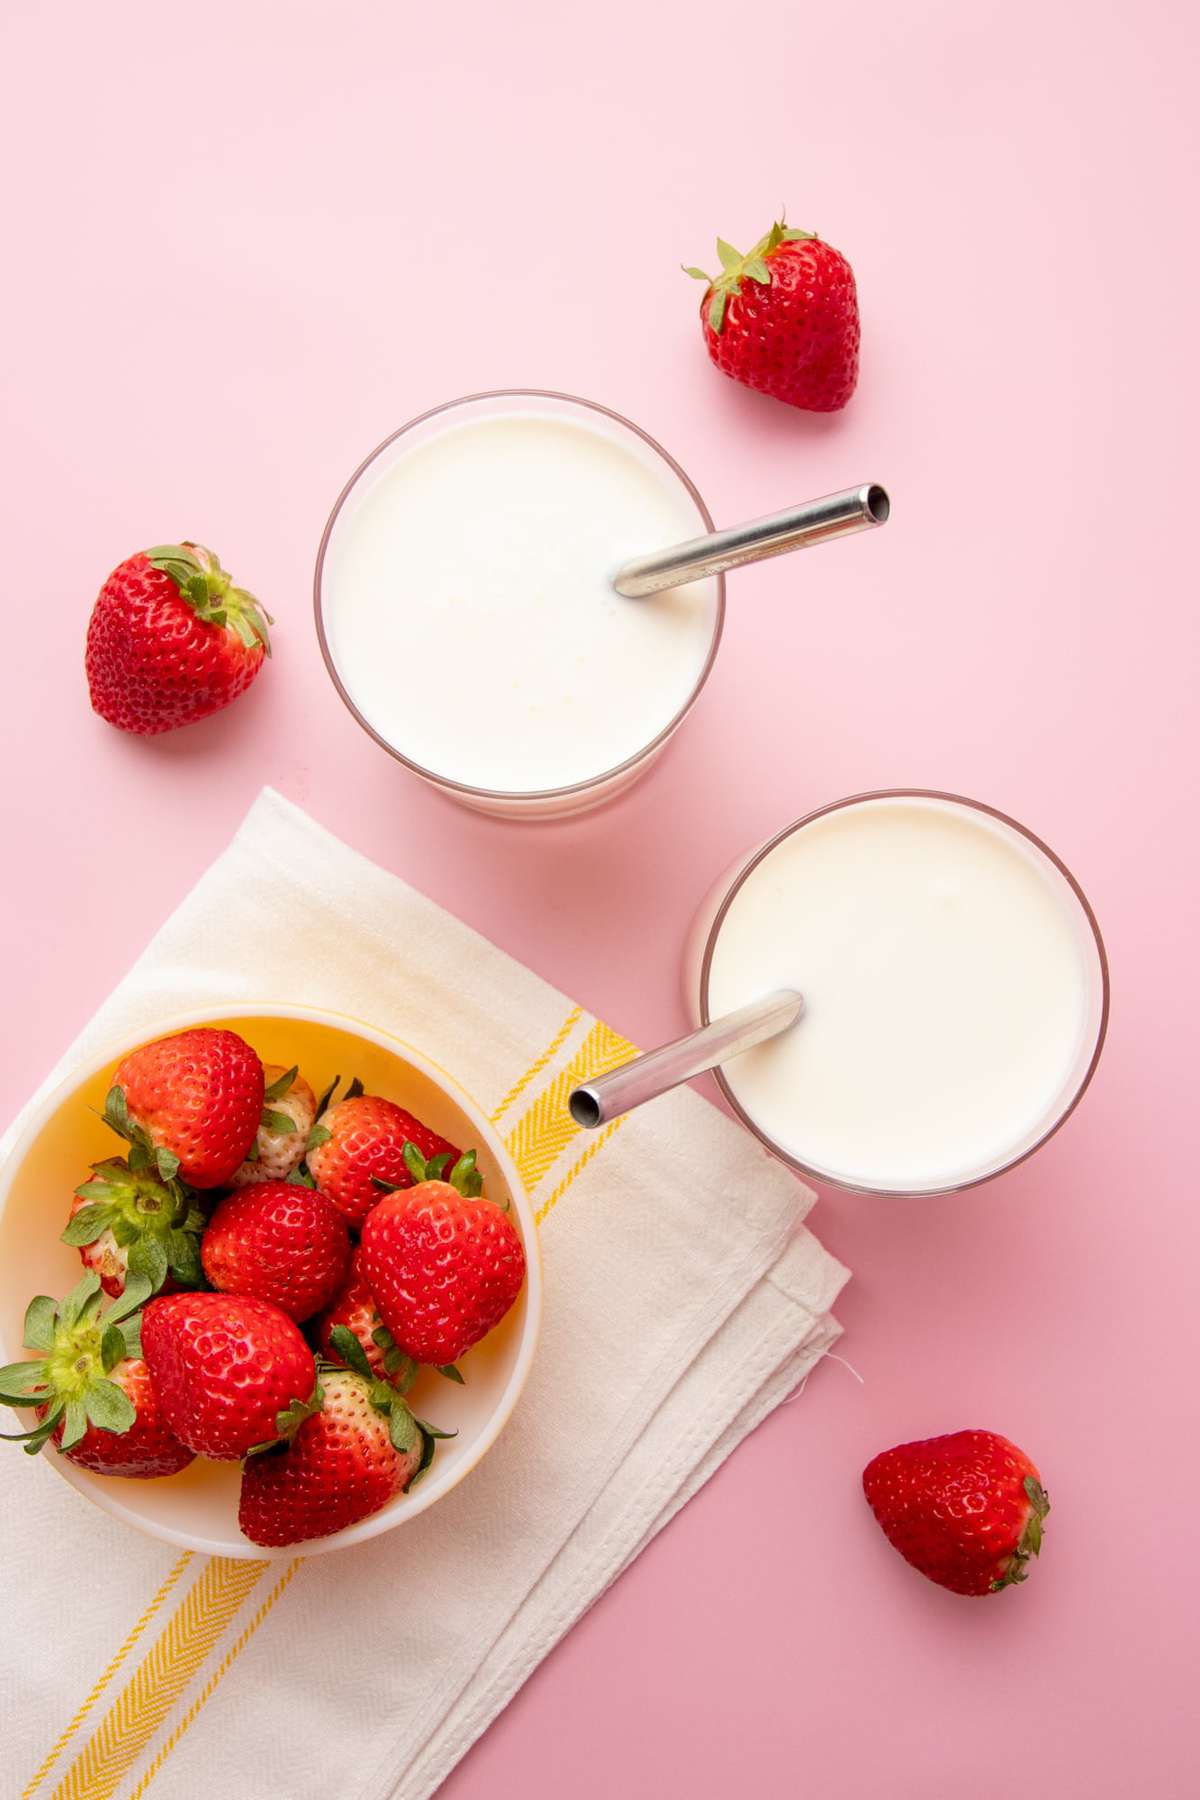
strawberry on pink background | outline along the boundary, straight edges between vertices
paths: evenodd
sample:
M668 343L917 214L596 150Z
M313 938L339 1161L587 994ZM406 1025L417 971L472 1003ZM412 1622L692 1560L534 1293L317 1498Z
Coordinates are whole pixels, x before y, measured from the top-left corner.
M243 1162L257 1135L263 1111L264 1083L262 1065L255 1051L239 1036L230 1030L198 1027L155 1040L129 1053L116 1068L105 1109L106 1122L131 1142L130 1167L152 1160L163 1180L177 1177L194 1188L207 1189L225 1185Z
M710 359L719 370L745 385L807 411L830 412L843 408L854 392L858 377L860 326L855 278L844 255L815 235L777 222L744 256L719 238L716 243L722 271L715 277L690 266L685 272L707 284L700 310L703 334Z
M957 1593L974 1596L998 1592L1027 1579L1032 1559L1040 1554L1049 1501L1034 1463L1009 1440L985 1430L965 1430L930 1439L902 1444L875 1457L862 1474L864 1494L888 1540L911 1565L930 1580Z
M214 553L199 544L187 542L140 551L119 565L107 579L94 605L87 632L86 667L92 707L102 718L126 731L144 735L159 733L209 716L236 698L257 676L269 651L268 616L254 596L233 584Z

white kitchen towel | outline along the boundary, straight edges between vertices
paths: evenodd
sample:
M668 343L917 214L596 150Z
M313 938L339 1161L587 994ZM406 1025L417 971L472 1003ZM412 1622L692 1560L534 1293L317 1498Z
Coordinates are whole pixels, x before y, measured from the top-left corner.
M43 1465L7 1448L0 1465L8 1553L4 1560L3 1793L34 1800L308 1800L419 1800L433 1791L551 1647L748 1433L816 1363L839 1332L829 1310L848 1274L800 1224L814 1197L722 1114L688 1090L587 1137L572 1124L564 1101L574 1082L626 1059L633 1046L435 905L346 847L269 789L260 796L234 839L89 1025L52 1079L76 1058L193 1006L290 999L367 1018L424 1048L492 1112L531 1191L542 1242L546 1295L543 1335L525 1394L497 1445L463 1483L429 1511L384 1538L346 1552L281 1562L225 1560L176 1551L109 1519Z

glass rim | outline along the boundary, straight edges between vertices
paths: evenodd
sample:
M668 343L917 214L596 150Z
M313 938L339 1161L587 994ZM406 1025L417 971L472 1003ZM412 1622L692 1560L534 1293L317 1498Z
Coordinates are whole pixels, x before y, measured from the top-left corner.
M882 1188L833 1175L806 1163L782 1147L741 1105L719 1065L711 1071L725 1100L744 1127L774 1155L801 1176L841 1191L899 1199L929 1197L966 1191L979 1186L1020 1165L1037 1152L1059 1131L1080 1104L1096 1071L1107 1035L1110 1007L1110 976L1107 952L1096 915L1080 883L1056 852L1028 827L1000 809L967 796L943 790L919 788L889 788L860 792L820 806L780 829L748 856L728 885L709 927L701 960L699 976L699 1004L701 1025L710 1025L709 978L717 939L732 903L751 874L782 842L822 817L866 802L895 799L940 801L990 816L1025 839L1065 880L1080 907L1092 935L1100 974L1100 1012L1091 1056L1066 1105L1034 1142L982 1174L932 1186Z
M675 458L643 428L611 407L559 390L514 387L479 391L445 401L416 415L380 441L360 462L342 488L327 519L319 545L314 574L314 614L319 647L330 678L344 705L367 734L396 760L431 785L468 798L513 805L569 800L599 790L653 756L669 739L694 707L715 663L725 623L726 594L724 573L715 575L717 604L715 625L705 661L684 703L651 741L618 764L580 782L546 789L493 789L455 780L424 766L392 745L359 710L338 672L325 629L322 599L323 570L329 543L344 506L368 469L400 438L430 420L457 409L503 399L556 401L603 415L637 436L666 464L692 498L708 533L716 529L714 520L695 483Z

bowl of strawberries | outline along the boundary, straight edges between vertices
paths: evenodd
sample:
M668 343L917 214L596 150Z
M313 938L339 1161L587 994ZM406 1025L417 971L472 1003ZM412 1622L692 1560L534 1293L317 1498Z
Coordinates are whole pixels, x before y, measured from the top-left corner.
M427 1509L474 1469L510 1418L532 1362L540 1322L541 1278L533 1218L521 1180L487 1116L447 1073L418 1050L372 1025L282 1003L195 1014L90 1060L37 1105L0 1175L0 1396L26 1453L44 1455L72 1485L113 1515L179 1546L237 1558L309 1553L362 1543Z

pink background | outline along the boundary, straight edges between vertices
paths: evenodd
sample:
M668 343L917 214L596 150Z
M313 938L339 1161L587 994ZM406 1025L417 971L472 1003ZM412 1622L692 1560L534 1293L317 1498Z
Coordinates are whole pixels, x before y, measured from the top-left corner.
M829 1194L813 1222L857 1274L840 1308L863 1387L833 1364L752 1440L559 1650L447 1785L448 1795L930 1795L1183 1796L1194 1774L1196 1437L1195 1042L1195 571L1186 547L1195 431L1195 9L1161 0L1133 6L861 0L853 7L529 4L48 7L9 0L3 12L7 400L5 441L6 1008L0 1110L11 1114L210 860L266 780L643 1043L678 1029L677 947L699 894L730 856L815 804L859 788L906 782L959 789L1009 809L1049 839L1082 878L1106 932L1115 978L1110 1046L1084 1108L1035 1162L967 1197L910 1203ZM361 454L410 415L457 393L510 383L567 388L627 411L679 457L724 522L870 477L892 488L888 531L736 576L722 657L701 706L658 771L614 810L564 827L482 821L421 789L359 732L327 683L310 620L311 565L328 506ZM105 572L133 548L179 534L205 538L277 614L277 658L253 693L222 718L153 743L118 736L90 715L80 667L87 610ZM864 312L862 388L843 416L812 418L741 391L708 368L680 261L711 263L716 231L745 247L783 201L852 258ZM1054 1498L1046 1555L1026 1590L980 1605L926 1587L889 1550L862 1506L858 1470L885 1444L967 1424L1002 1429L1038 1459ZM483 692L463 724L487 727Z

